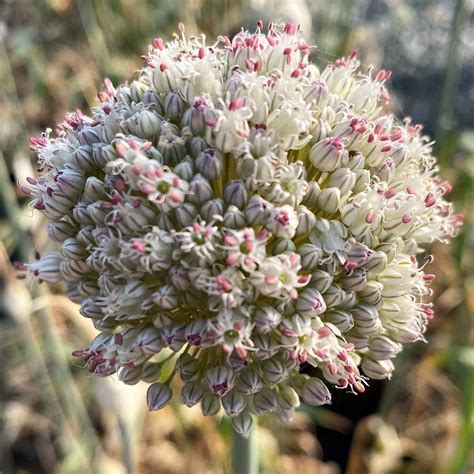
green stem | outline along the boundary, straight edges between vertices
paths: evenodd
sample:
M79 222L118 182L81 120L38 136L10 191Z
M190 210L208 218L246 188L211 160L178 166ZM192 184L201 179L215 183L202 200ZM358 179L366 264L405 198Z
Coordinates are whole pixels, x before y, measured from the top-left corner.
M436 126L435 137L439 149L441 149L446 132L452 128L453 108L454 102L461 66L461 62L459 56L459 50L460 38L466 18L465 0L457 0L454 8L449 47L447 59L446 70L439 108Z
M233 474L258 474L258 448L257 450L255 435L256 429L254 426L246 439L234 430L232 436L232 462Z

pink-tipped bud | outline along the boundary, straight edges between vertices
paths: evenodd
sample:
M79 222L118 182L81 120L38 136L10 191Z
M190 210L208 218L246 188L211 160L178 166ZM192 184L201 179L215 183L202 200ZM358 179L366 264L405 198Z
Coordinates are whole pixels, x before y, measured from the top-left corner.
M427 208L431 207L436 203L436 199L432 193L430 192L426 195L425 200L425 205Z
M240 98L236 98L238 99L233 99L230 101L229 108L230 111L235 111L243 107L244 105L244 100Z
M164 50L164 44L162 39L160 38L155 38L154 40L153 38L152 44L155 49L159 49L160 51Z
M373 211L369 211L366 216L365 218L365 222L368 224L372 224L374 222L375 218L375 213Z

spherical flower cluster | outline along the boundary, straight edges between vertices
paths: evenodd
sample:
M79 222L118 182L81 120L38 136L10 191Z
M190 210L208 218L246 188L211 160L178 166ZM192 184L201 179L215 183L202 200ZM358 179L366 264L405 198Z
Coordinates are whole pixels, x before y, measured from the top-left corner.
M32 206L49 218L49 237L62 244L60 252L48 254L27 266L41 281L66 283L68 296L101 333L85 349L76 352L92 373L102 376L116 374L123 383L150 382L147 400L151 411L163 407L172 397L170 382L176 373L183 381L179 400L188 407L199 403L204 416L224 410L240 433L248 433L254 416L272 412L281 420L290 420L301 399L314 406L331 402L327 384L362 393L368 379L390 378L394 358L404 343L420 340L433 311L426 299L432 278L416 260L424 244L454 236L462 221L443 197L451 187L439 179L431 149L419 126L400 122L383 110L389 99L385 86L390 72L362 73L355 53L321 69L308 60L311 49L295 24L269 25L265 33L260 22L255 33L241 32L232 39L224 36L207 45L204 36L186 37L181 26L181 36L168 44L156 38L145 57L146 65L131 83L115 88L108 79L99 95L100 103L88 117L78 111L68 114L53 136L50 130L30 142L39 162L39 178L29 178L22 191L32 196ZM174 361L173 372L161 375L164 362Z

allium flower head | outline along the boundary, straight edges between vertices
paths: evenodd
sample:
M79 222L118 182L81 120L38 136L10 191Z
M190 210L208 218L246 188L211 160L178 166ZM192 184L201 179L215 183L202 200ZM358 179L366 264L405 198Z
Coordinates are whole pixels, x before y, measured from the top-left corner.
M161 378L162 361L172 359L183 382L180 400L188 406L200 403L204 415L216 414L221 408L233 419L235 428L245 434L251 427L253 416L272 412L283 421L291 418L300 398L313 406L331 402L327 384L361 393L370 378L390 378L393 359L405 343L420 340L433 313L427 299L431 278L416 261L425 244L454 237L461 221L444 197L451 187L439 179L428 139L408 119L401 123L386 112L388 71L362 73L355 53L321 69L309 61L310 46L303 40L298 26L270 24L265 33L260 23L255 33L241 32L233 38L223 37L207 44L204 36L180 38L168 43L155 39L135 80L115 88L108 79L99 95L100 103L88 117L79 112L67 114L63 123L30 141L39 163L38 178L29 178L22 191L32 196L32 206L48 217L50 238L62 244L60 253L48 254L27 266L41 281L66 283L68 297L81 305L80 311L101 333L84 349L77 352L92 373L103 376L117 373L121 381L132 384L142 380L151 383L147 399L150 410L160 409L173 397L169 379ZM306 374L306 367L318 368L319 377Z

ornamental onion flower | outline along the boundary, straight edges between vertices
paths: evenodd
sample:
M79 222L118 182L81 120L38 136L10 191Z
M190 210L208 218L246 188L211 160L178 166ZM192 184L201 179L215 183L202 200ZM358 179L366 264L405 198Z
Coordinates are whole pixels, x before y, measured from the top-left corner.
M331 402L329 385L362 393L370 378L390 378L394 358L405 343L421 340L433 312L427 299L432 278L417 259L427 244L454 237L463 220L445 199L449 184L440 180L428 140L408 118L401 122L385 111L390 98L385 86L391 72L362 73L356 52L321 69L309 60L310 47L295 24L270 24L264 33L260 21L256 33L243 32L208 43L203 35L188 38L181 27L181 37L169 43L155 39L135 80L115 87L107 80L89 117L78 111L66 115L64 122L30 141L38 160L38 178L29 178L21 189L32 197L31 206L47 216L49 236L62 248L24 267L38 278L49 283L65 282L67 294L101 333L85 348L74 352L94 375L116 375L125 383L150 382L147 399L150 410L158 410L173 398L169 380L160 376L163 359L174 361L174 372L184 381L178 398L188 407L200 403L203 415L214 415L222 408L232 419L236 430L246 435L254 417L270 412L285 421L291 418L301 399L314 406ZM307 366L318 368L320 376L306 374Z

